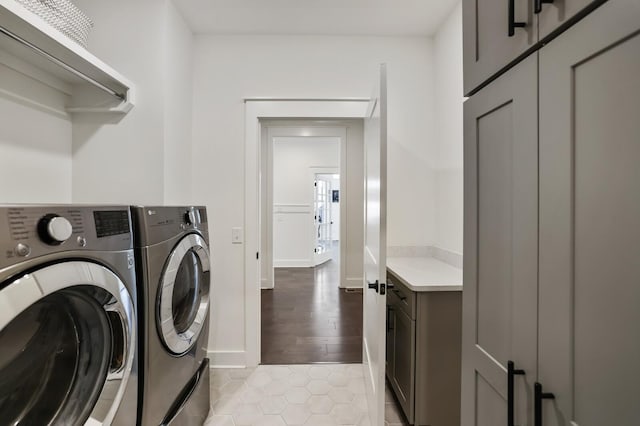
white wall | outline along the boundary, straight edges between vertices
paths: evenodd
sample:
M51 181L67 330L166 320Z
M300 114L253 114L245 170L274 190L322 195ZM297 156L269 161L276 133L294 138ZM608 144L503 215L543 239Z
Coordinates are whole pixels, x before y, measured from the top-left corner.
M426 245L432 243L435 211L433 205L433 120L434 98L432 41L427 38L288 36L197 36L195 51L194 106L194 192L209 207L211 239L213 243L213 280L216 296L212 305L210 347L213 351L241 358L245 348L244 277L244 246L231 244L230 228L244 225L244 97L324 98L369 97L379 63L387 61L389 73L389 245ZM416 197L410 188L423 193L423 197Z
M22 74L0 63L0 117L2 117L0 128L0 203L67 203L71 201L71 120L63 108L69 97L60 91Z
M461 254L463 250L463 102L462 33L462 10L461 3L458 4L440 28L434 38L435 60L435 101L437 106L435 110L436 124L437 160L435 170L436 192L435 196L436 214L435 238L434 246Z
M192 112L193 80L193 34L173 4L169 1L165 21L165 39L166 50L164 58L165 82L164 80L165 94L164 122L165 130L164 184L164 200L165 204L181 205L194 203L199 204L198 196L194 198L191 191L192 175L191 171L192 149Z
M274 267L312 267L313 257L312 249L314 244L313 215L313 203L312 168L340 168L340 138L332 137L273 137L273 200L274 214L273 237Z
M104 115L87 115L75 117L73 123L73 202L125 203L130 204L160 204L165 201L189 203L191 197L189 184L191 180L190 166L191 150L192 36L170 0L154 0L97 2L90 0L78 0L77 5L96 21L89 40L89 50L133 81L137 89L136 107L124 117Z

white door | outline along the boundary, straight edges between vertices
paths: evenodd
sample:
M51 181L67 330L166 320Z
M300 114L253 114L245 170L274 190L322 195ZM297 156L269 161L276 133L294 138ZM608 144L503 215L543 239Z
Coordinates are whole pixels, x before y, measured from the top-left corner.
M314 224L313 228L314 238L314 264L319 265L328 261L332 258L332 251L333 247L332 236L331 195L332 188L331 181L327 175L316 174L314 181Z
M371 425L380 426L384 424L385 391L386 301L386 228L387 130L386 65L382 64L380 70L380 78L370 102L367 116L364 121L365 157L365 242L364 259L365 285L363 301L363 364Z

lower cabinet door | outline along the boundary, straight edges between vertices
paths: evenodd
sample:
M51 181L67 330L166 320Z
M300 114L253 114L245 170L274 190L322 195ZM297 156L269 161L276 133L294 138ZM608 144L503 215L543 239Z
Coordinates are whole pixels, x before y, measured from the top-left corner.
M393 359L395 342L394 339L394 325L395 321L394 316L394 309L391 304L387 304L386 334L386 375L388 379L391 379L391 374L393 370Z
M411 320L407 314L400 309L396 307L393 312L394 319L393 340L394 338L393 360L393 366L391 382L397 397L409 422L413 424L414 418L415 374L415 332L416 325L415 321Z
M540 174L539 381L542 393L553 394L554 399L541 399L541 425L546 426L640 426L639 390L640 376L640 4L637 0L614 0L606 3L540 50Z
M537 303L538 167L537 54L533 54L467 100L464 106L464 201L465 207L464 230L464 260L462 394L461 426L507 426L509 406L513 407L514 424L521 426L532 425L532 409L529 398L536 375ZM509 361L513 361L517 370L524 370L524 375L515 376L512 399L507 385Z

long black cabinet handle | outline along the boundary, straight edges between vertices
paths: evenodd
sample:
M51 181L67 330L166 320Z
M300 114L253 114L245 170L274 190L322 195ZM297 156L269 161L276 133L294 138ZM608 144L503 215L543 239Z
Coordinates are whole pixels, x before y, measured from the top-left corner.
M554 2L554 0L534 0L534 13L537 14L541 13L543 4L550 4Z
M509 360L507 363L508 380L507 385L508 385L507 394L507 410L508 408L507 426L515 426L514 418L515 414L514 405L514 375L525 375L525 371L521 369L515 369L515 365L514 362Z
M521 28L526 26L526 22L515 22L515 0L508 0L508 36L510 37L514 36L515 32L515 28Z
M407 298L407 297L403 295L403 293L398 290L394 289L392 289L392 290L401 301L405 301Z
M555 395L552 393L547 393L543 392L542 385L537 382L534 385L534 426L542 426L542 399L555 399Z

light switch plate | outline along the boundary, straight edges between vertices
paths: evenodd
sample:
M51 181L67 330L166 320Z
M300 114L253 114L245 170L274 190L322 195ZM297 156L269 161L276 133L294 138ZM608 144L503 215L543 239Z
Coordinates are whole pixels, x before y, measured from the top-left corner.
M232 244L242 244L244 239L243 234L243 228L239 227L236 227L232 228Z

